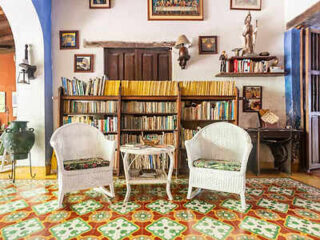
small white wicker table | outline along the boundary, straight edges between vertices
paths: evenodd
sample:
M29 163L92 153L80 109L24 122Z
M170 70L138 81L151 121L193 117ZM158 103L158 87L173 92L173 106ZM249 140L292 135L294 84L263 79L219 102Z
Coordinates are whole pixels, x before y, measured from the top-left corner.
M175 147L171 145L167 145L159 147L144 147L140 149L136 147L129 147L124 145L120 147L120 151L124 154L123 161L124 170L125 174L127 189L126 195L124 201L126 203L129 199L131 191L131 185L154 184L166 184L166 190L169 200L173 200L170 188L171 180L173 169L174 155ZM160 155L163 154L168 154L169 158L169 165L168 174L166 173L164 164L162 164L161 174L160 174L155 178L148 178L136 177L130 176L129 171L130 167L134 161L140 160L143 156L154 155ZM135 155L134 159L129 163L129 154Z

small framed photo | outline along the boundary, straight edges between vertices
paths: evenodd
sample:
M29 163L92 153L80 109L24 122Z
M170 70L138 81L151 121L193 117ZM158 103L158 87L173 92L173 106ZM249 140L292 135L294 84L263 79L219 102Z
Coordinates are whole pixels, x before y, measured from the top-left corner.
M60 31L60 48L61 50L74 49L79 49L79 31Z
M89 7L92 9L98 9L111 8L111 0L89 0Z
M230 0L230 9L235 10L247 10L260 11L261 9L262 4L262 0Z
M217 54L218 52L217 45L218 47L217 40L217 36L199 36L199 54Z
M74 59L74 72L93 72L94 70L94 55L90 54L75 54Z
M256 112L262 109L262 87L260 86L243 86L243 98L244 96L243 105L243 112Z

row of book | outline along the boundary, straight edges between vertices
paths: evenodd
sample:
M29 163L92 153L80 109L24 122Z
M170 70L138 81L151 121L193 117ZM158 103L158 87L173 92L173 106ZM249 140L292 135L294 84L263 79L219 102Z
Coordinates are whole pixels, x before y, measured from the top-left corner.
M133 101L129 102L124 102L122 105L122 111L128 113L175 113L177 112L176 105L178 105L174 102L146 102L136 101Z
M269 71L269 65L270 67L269 61L254 61L249 59L239 60L236 59L232 61L227 61L227 67L226 65L227 72L242 73L265 73Z
M87 113L85 114L92 113L116 113L117 111L117 101L83 101L65 100L63 103L64 109L64 113L66 114L79 113Z
M177 116L173 115L174 116L156 116L150 117L144 116L140 117L130 116L125 116L122 120L121 124L123 129L133 129L154 130L175 130L177 125Z
M233 96L236 94L235 91L235 81L182 81L178 83L180 84L181 92L182 96L190 96L197 95L203 96L201 95L210 96Z
M182 148L185 148L185 141L192 139L196 134L199 130L189 129L182 128L181 131L181 138Z
M123 96L178 96L178 84L181 89L181 94L186 96L191 95L205 95L228 96L235 96L235 81L182 81L178 82L174 81L109 81L106 76L102 77L97 77L88 81L80 80L74 77L72 80L64 77L61 78L62 86L64 90L64 95L75 96L100 96L104 95L109 96L117 96L119 93L120 83Z
M151 140L155 140L153 139L160 140L159 144L174 145L175 145L176 141L176 137L174 133L165 133L160 135L156 134L152 134L144 135L143 137L148 139ZM140 143L140 136L142 135L126 134L121 134L121 144L133 144Z
M62 86L64 90L64 95L75 96L99 96L108 95L115 96L119 94L120 81L109 81L106 76L101 76L103 77L97 77L93 79L89 79L87 82L73 77L73 79L69 79L64 77L61 78Z
M182 118L184 120L234 120L234 109L235 101L221 101L213 102L205 101L198 104L193 102L189 103L187 102L183 102L182 105L183 105ZM189 104L190 106L187 105Z
M101 131L105 133L112 132L116 132L117 130L117 128L118 122L116 117L108 117L105 119L95 119L91 116L64 116L63 119L63 124L76 123L83 123L88 124L97 128Z
M138 161L134 161L131 165L131 169L134 169L138 170L143 169L168 169L169 167L169 165L168 156L164 156L163 154L161 155L148 155L143 157ZM133 161L134 156L132 156L130 160L129 158L129 161Z

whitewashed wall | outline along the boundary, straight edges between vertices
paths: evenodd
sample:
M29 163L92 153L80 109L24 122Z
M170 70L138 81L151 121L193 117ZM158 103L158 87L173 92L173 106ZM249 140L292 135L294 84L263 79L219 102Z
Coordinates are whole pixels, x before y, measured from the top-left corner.
M318 0L285 0L285 21L288 22L305 11L313 5L320 1Z
M181 70L177 61L177 51L173 49L173 80L222 80L214 77L219 70L219 55L198 55L198 35L217 35L219 39L219 52L226 50L230 56L233 48L242 46L242 40L241 35L247 11L230 10L230 0L204 0L205 21L147 21L147 0L112 0L112 9L89 9L88 0L54 0L52 13L53 19L53 44L52 48L53 56L53 63L54 95L57 96L57 89L60 85L61 76L70 77L74 76L86 80L93 76L104 74L103 49L91 48L83 48L83 40L94 41L137 41L141 42L162 41L175 41L180 34L184 34L192 41L193 46L190 50L191 57L186 70ZM283 59L283 42L285 27L284 12L284 0L263 0L263 11L252 11L253 19L259 19L259 36L256 48L257 52L266 51ZM263 99L263 107L270 109L280 116L281 123L285 125L285 100L284 77L276 78L252 78L246 79L242 78L236 79L238 86L242 92L242 85L260 85L264 86ZM95 72L91 74L83 73L73 74L73 57L75 53L94 53L96 57L95 66ZM80 50L59 50L59 30L80 30ZM240 125L246 127L257 127L257 115L253 113L244 114L240 110ZM55 103L54 108L55 124L57 124L57 104Z
M44 49L42 29L35 9L31 0L0 0L0 5L7 17L11 27L15 41L16 53L17 75L18 77L18 65L24 57L24 44L32 44L32 54L31 58L32 64L37 65L36 79L32 81L30 85L17 84L17 97L18 105L17 120L25 120L29 121L28 126L35 129L36 141L31 153L32 153L32 162L34 166L45 166L45 134L44 95ZM17 165L27 165L29 161L19 161Z

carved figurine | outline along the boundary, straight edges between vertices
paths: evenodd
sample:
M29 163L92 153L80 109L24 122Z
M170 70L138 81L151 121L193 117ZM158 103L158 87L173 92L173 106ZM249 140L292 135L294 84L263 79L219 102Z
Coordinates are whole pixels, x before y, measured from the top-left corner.
M257 33L257 26L254 30L252 23L251 25L252 17L250 12L249 12L245 19L245 25L244 30L242 36L244 37L245 41L245 45L243 49L242 55L246 56L247 55L254 55L254 46L256 41ZM257 22L256 20L256 26L257 24Z
M221 62L220 68L220 72L226 72L226 67L227 55L225 51L222 51L222 53L219 58L219 59Z

